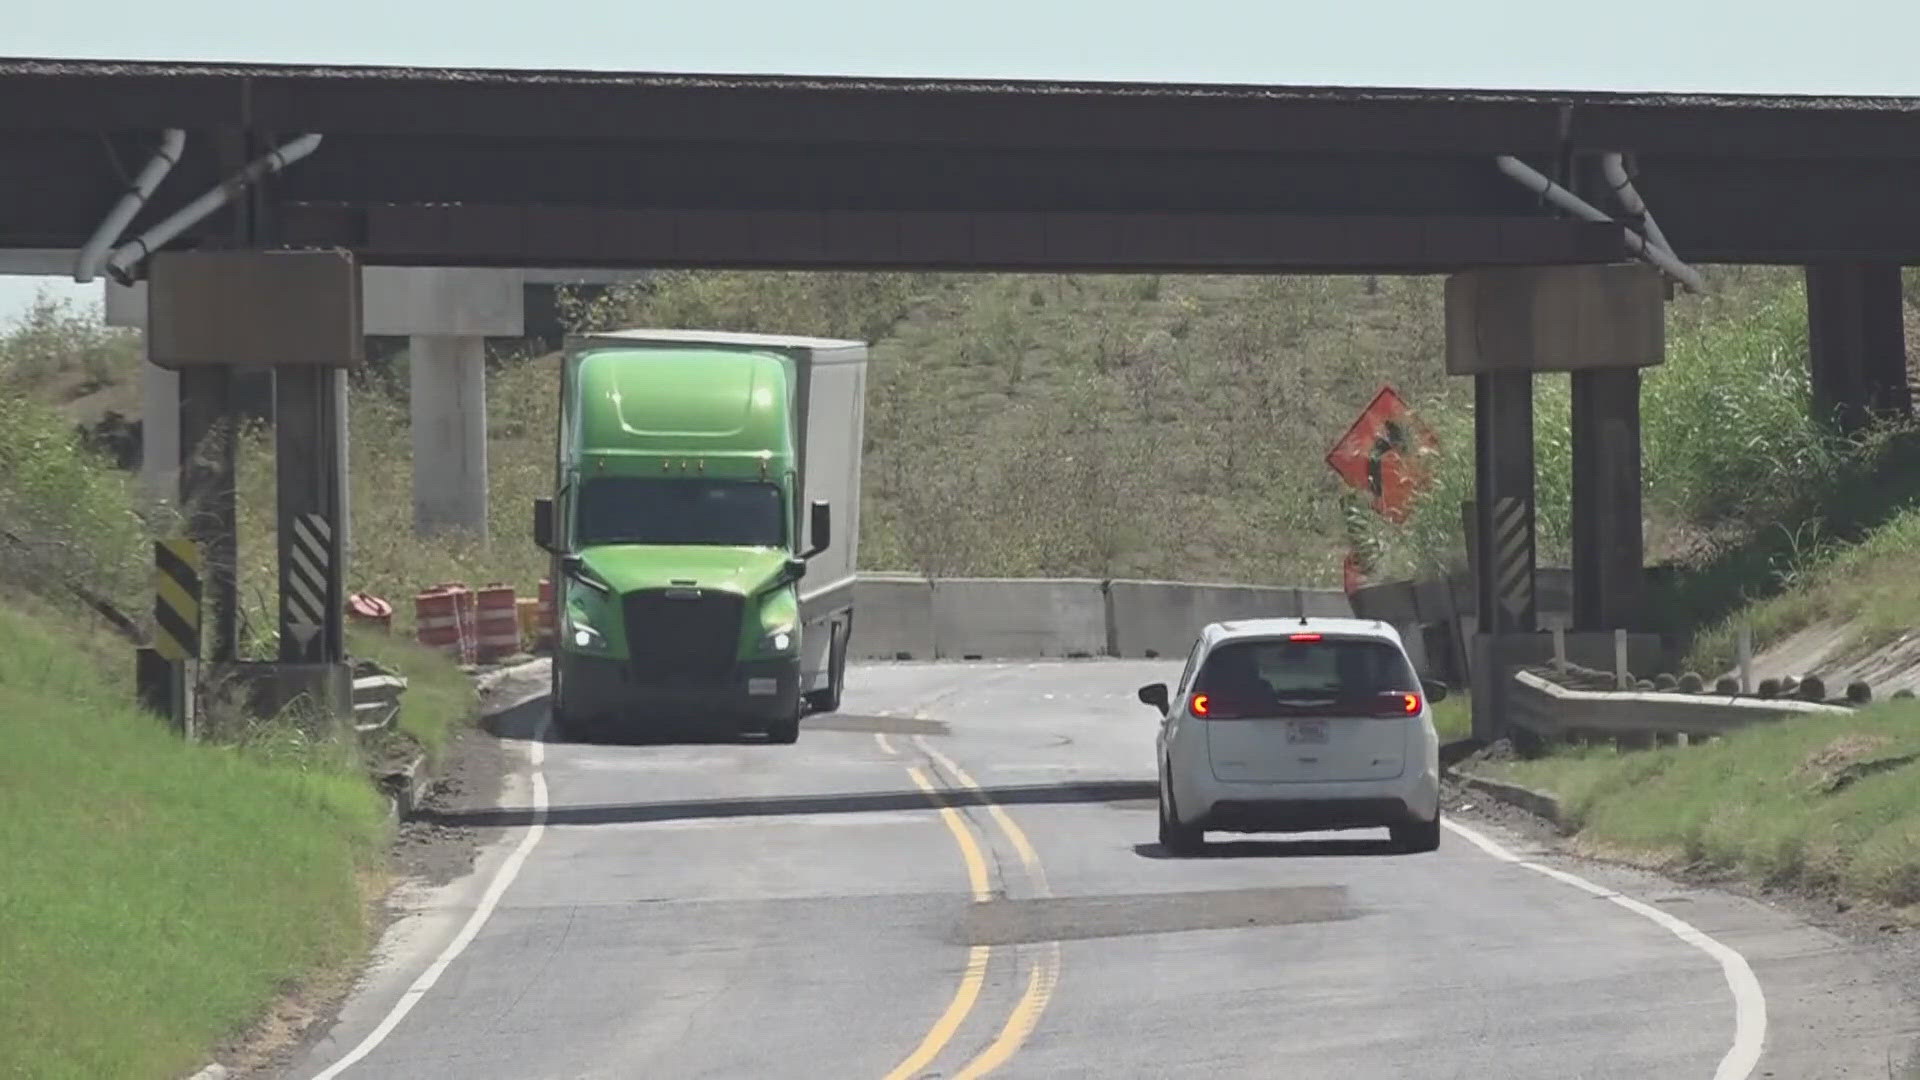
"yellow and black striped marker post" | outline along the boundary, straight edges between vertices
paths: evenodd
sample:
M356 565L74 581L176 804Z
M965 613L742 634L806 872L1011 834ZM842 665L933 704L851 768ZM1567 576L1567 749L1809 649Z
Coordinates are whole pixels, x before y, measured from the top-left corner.
M199 658L201 647L202 563L199 544L189 539L170 539L155 542L154 613L155 649L164 660L176 662Z

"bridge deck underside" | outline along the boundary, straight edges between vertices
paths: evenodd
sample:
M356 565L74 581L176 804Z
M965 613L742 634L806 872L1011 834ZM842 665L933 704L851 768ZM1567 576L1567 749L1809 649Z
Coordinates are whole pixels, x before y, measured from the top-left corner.
M77 247L98 223L166 126L188 131L188 153L132 227L138 230L217 184L239 161L305 131L325 134L321 149L267 184L261 243L353 246L372 263L462 265L650 265L1429 272L1476 266L1607 261L1625 256L1617 227L1569 221L1495 168L1495 156L1512 153L1554 177L1590 178L1596 154L1629 153L1641 190L1682 258L1697 262L1920 261L1920 110L1913 101L1662 98L1551 94L905 83L529 73L242 68L0 61L0 247ZM181 241L232 233L218 216Z

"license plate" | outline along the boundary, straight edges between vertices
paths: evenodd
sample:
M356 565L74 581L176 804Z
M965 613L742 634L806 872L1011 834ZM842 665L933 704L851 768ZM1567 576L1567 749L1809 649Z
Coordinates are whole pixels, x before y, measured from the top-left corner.
M1288 722L1287 740L1289 744L1324 744L1328 742L1327 722L1323 720L1294 720Z
M777 679L765 678L753 678L748 680L748 693L752 696L770 696L776 694L778 689Z

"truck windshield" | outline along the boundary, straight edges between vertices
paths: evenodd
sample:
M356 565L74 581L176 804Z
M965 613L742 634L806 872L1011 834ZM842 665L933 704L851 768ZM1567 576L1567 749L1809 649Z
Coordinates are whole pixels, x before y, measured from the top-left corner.
M578 502L578 543L583 546L607 544L694 545L784 547L785 533L781 488L771 483L733 480L600 477L585 481Z

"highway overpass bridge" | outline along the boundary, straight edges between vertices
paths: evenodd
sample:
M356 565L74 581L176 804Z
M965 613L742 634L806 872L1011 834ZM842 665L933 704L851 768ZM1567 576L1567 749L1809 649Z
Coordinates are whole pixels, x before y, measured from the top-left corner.
M1920 99L1732 97L1274 87L982 82L138 63L0 59L0 249L89 249L97 272L138 280L151 250L334 248L375 267L737 268L1350 273L1454 273L1500 267L1543 276L1593 302L1604 295L1548 268L1607 266L1645 255L1682 280L1693 263L1773 263L1807 267L1816 397L1846 423L1909 410L1898 274L1920 251ZM1639 366L1660 361L1656 354L1582 361L1574 377L1574 618L1586 629L1629 625L1640 617ZM1506 633L1533 633L1531 373L1548 362L1475 363L1470 341L1455 369L1476 379L1479 468L1476 539L1489 649ZM337 397L319 377L282 371L282 449L319 471L282 487L282 513L340 513ZM226 462L189 464L186 453L228 406L231 371L197 366L180 375L182 497L210 501L209 541L231 545L230 509L218 508ZM1616 320L1604 327L1658 324L1658 300ZM231 615L217 620L213 654L232 653ZM453 362L447 400L473 399ZM484 423L465 407L450 422Z

